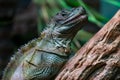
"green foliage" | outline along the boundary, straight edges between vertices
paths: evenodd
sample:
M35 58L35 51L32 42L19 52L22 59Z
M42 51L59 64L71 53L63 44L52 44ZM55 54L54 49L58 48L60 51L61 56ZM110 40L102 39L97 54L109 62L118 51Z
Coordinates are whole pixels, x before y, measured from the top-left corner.
M111 4L112 5L116 5L114 6L120 7L120 1L114 0L101 0L103 1Z
M89 6L82 1L84 0L34 0L34 1L36 4L38 8L38 12L39 16L38 21L38 30L39 34L45 27L45 24L48 23L49 19L59 11L62 9L68 9L74 7L82 6L86 9L88 16L88 20L93 23L99 26L100 27L102 27L104 23L105 23L109 20L107 18L103 16L98 12L95 10L90 6ZM73 43L71 45L73 50L76 51L80 48L80 44L82 43L83 44L91 38L94 34L91 34L83 30L79 32L78 33L74 40L73 39ZM104 1L111 4L116 6L119 7L120 7L120 2L119 2L115 0L102 0Z

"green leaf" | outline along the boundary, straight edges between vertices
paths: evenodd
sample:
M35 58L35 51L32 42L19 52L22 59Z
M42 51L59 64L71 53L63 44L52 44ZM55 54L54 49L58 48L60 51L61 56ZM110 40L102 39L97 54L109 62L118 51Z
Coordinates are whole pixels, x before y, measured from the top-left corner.
M65 1L66 0L56 0L59 4L60 6L64 8L68 8L69 9L71 7L67 5Z
M96 24L101 27L102 25L103 27L103 23L96 19L96 18L93 13L92 14L90 7L89 9L88 5L85 4L82 0L78 0L79 4L85 8L88 14L88 20Z
M80 6L79 2L76 0L63 0L66 1L67 4L72 7L76 7Z
M90 6L90 9L94 16L101 22L102 22L106 23L109 19L105 17L93 9L92 10Z
M109 3L118 7L120 7L120 1L112 0L101 0L108 3Z

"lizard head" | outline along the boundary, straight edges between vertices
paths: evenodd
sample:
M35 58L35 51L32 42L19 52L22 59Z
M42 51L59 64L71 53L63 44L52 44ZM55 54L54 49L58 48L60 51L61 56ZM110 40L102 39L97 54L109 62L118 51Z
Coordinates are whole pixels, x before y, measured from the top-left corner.
M80 30L83 25L87 20L87 16L85 10L81 7L77 7L79 8L73 8L69 10L65 10L67 9L61 11L55 15L51 21L52 25L54 25L53 29L55 30L52 30L56 32L59 33L59 37L66 38L73 38L78 31Z
M50 44L55 44L55 49L58 50L59 47L59 50L62 50L60 51L56 51L55 53L59 53L59 55L62 54L60 55L65 55L62 53L68 53L70 52L69 48L70 50L69 46L70 47L69 45L71 41L75 36L76 34L82 27L87 21L87 15L85 11L82 7L77 7L79 8L73 8L69 10L65 10L67 9L61 11L54 16L51 20L49 24L47 25L47 29L44 30L41 35L45 40L53 42Z

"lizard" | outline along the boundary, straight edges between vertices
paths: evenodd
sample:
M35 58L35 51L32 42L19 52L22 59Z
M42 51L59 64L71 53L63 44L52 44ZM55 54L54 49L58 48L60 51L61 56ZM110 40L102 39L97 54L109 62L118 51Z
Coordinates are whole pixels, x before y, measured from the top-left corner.
M52 80L59 72L68 59L70 58L71 52L70 44L73 39L77 33L83 26L87 21L87 15L85 9L82 7L78 7L76 8L66 9L62 10L55 15L46 26L47 26L41 33L40 35L41 36L36 39L34 39L23 46L12 56L10 61L4 71L4 73L2 79L3 80Z

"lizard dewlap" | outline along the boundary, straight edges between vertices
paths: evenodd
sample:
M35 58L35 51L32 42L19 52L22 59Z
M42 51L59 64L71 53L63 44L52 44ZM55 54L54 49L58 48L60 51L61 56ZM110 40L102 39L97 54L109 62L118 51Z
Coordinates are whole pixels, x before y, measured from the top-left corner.
M41 33L41 36L36 39L34 39L19 49L18 52L15 53L8 64L4 72L4 74L2 80L52 80L58 73L62 67L69 58L70 54L71 56L70 44L71 40L75 37L76 34L82 27L86 22L87 20L87 16L85 10L81 7L77 7L79 8L73 8L69 10L63 10L58 13L50 20L49 24L47 24L47 28Z

